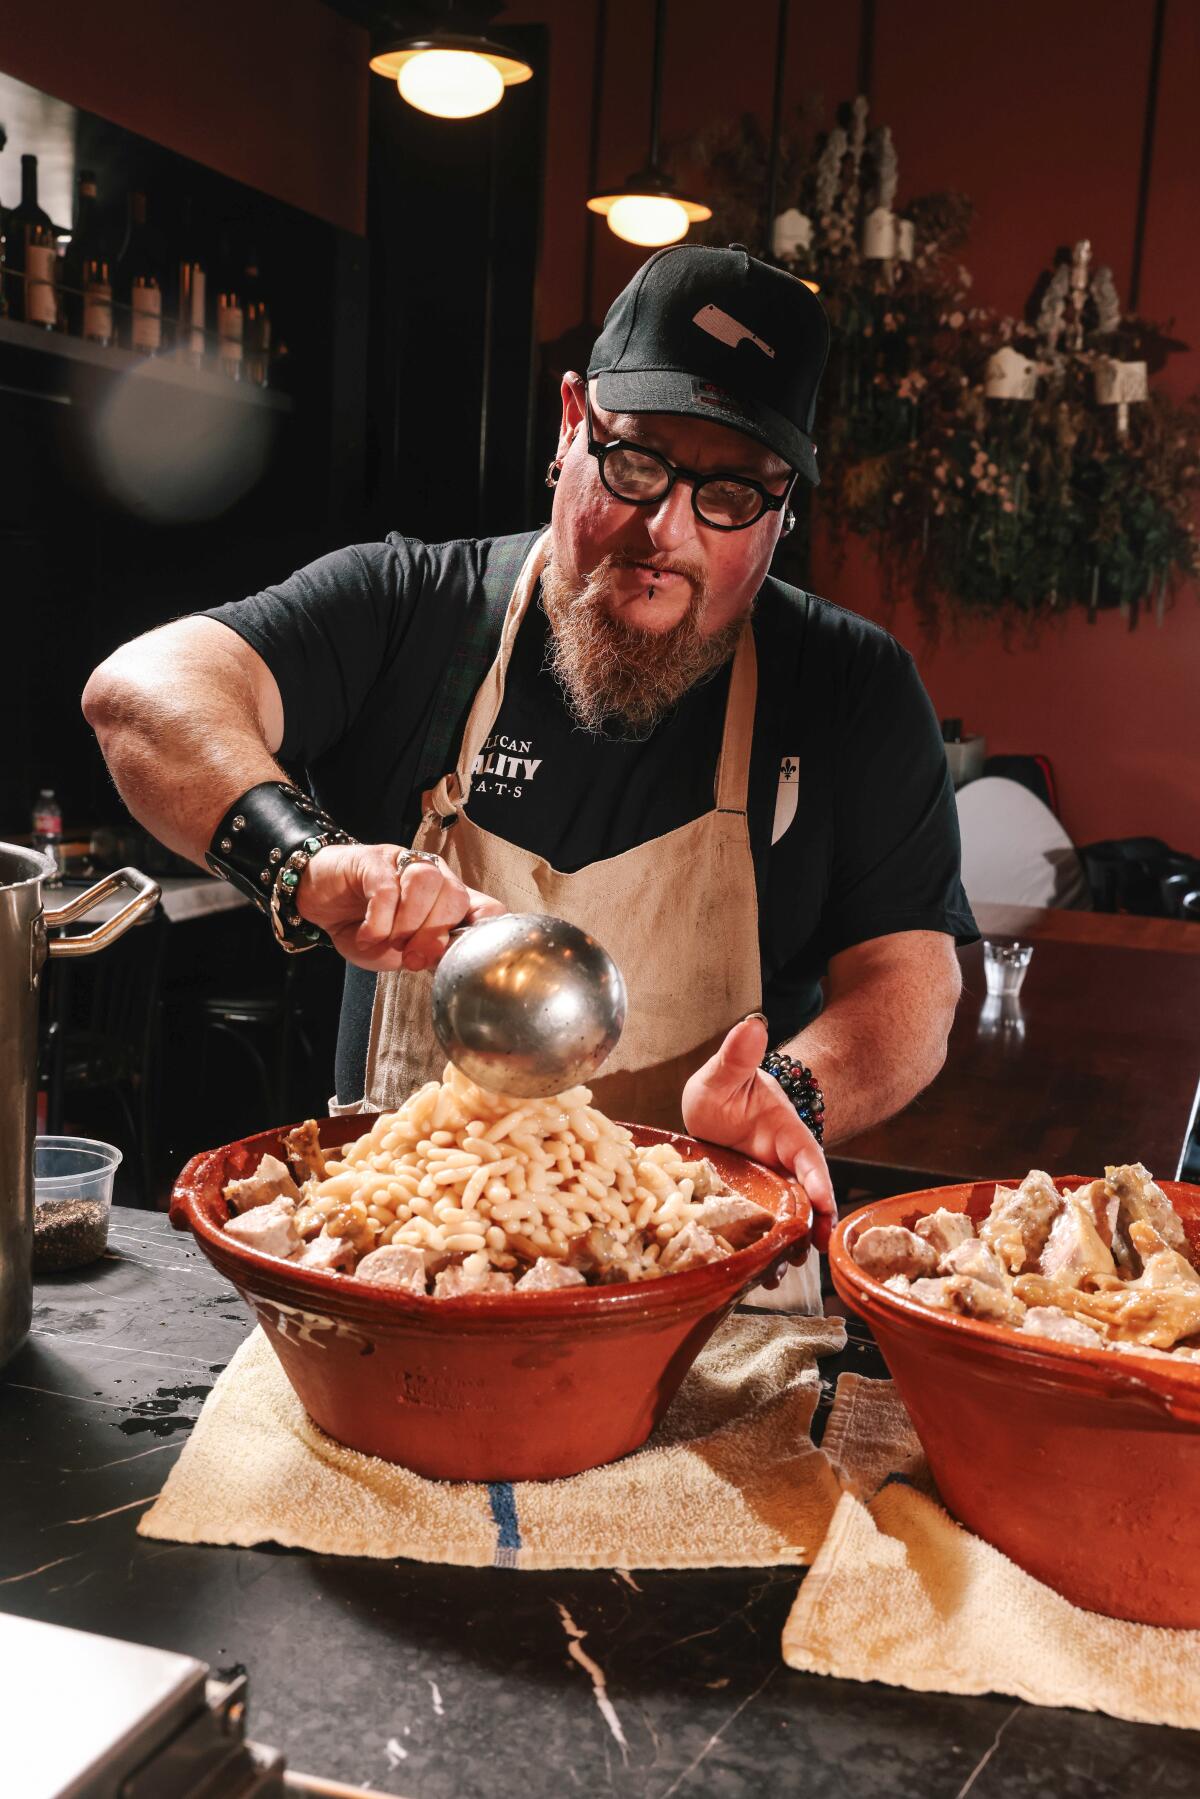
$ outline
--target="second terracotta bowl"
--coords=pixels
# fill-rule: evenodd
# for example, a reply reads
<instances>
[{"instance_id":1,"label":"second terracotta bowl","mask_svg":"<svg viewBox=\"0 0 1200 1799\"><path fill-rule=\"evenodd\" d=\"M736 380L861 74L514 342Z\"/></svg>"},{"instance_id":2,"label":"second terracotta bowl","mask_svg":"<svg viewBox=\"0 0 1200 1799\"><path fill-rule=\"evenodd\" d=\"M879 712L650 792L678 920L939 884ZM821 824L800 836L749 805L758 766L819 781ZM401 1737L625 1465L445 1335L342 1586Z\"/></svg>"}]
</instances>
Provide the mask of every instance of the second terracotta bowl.
<instances>
[{"instance_id":1,"label":"second terracotta bowl","mask_svg":"<svg viewBox=\"0 0 1200 1799\"><path fill-rule=\"evenodd\" d=\"M910 1192L866 1206L841 1222L830 1245L831 1274L838 1293L870 1325L918 1434L945 1506L962 1523L1076 1605L1111 1616L1164 1626L1200 1628L1200 1365L1075 1346L939 1311L888 1290L852 1260L854 1238L875 1224L906 1224L942 1207L982 1219L990 1207L996 1182ZM1200 1248L1200 1188L1163 1181L1194 1249ZM1090 1176L1056 1177L1059 1190L1081 1186Z\"/></svg>"},{"instance_id":2,"label":"second terracotta bowl","mask_svg":"<svg viewBox=\"0 0 1200 1799\"><path fill-rule=\"evenodd\" d=\"M224 1233L226 1183L251 1171L265 1152L281 1156L285 1126L193 1157L175 1185L169 1214L176 1228L192 1230L205 1255L255 1312L301 1403L319 1426L345 1445L447 1480L504 1481L558 1478L609 1462L640 1446L666 1410L697 1354L740 1296L787 1260L803 1260L812 1224L808 1200L799 1186L733 1152L649 1127L628 1126L637 1144L674 1143L687 1155L709 1157L732 1188L775 1214L775 1224L759 1242L705 1267L649 1282L531 1294L478 1295L440 1301L391 1292L332 1273L303 1269L243 1247ZM371 1116L322 1120L319 1137L326 1147L341 1146L370 1128Z\"/></svg>"}]
</instances>

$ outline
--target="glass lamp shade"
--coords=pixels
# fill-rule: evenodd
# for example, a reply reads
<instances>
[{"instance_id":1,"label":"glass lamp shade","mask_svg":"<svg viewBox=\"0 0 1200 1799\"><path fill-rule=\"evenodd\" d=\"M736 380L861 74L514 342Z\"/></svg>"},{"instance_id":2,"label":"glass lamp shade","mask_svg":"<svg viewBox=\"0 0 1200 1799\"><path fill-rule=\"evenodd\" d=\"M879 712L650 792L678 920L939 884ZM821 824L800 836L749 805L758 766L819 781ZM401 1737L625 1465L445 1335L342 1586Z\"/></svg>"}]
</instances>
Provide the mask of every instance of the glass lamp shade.
<instances>
[{"instance_id":1,"label":"glass lamp shade","mask_svg":"<svg viewBox=\"0 0 1200 1799\"><path fill-rule=\"evenodd\" d=\"M401 96L415 108L433 116L455 119L477 116L497 106L506 87L531 79L532 66L510 55L486 39L463 36L441 35L435 38L409 38L372 57L370 67L375 72L395 79Z\"/></svg>"},{"instance_id":2,"label":"glass lamp shade","mask_svg":"<svg viewBox=\"0 0 1200 1799\"><path fill-rule=\"evenodd\" d=\"M418 110L444 118L464 118L479 115L495 107L503 96L504 82L498 70L485 58L470 52L431 49L408 59L399 70L396 83L401 96Z\"/></svg>"},{"instance_id":3,"label":"glass lamp shade","mask_svg":"<svg viewBox=\"0 0 1200 1799\"><path fill-rule=\"evenodd\" d=\"M610 230L625 241L644 247L657 247L680 241L686 234L691 223L709 219L712 215L711 208L673 193L662 178L652 175L646 179L632 177L620 192L593 197L587 203L589 209L606 217Z\"/></svg>"}]
</instances>

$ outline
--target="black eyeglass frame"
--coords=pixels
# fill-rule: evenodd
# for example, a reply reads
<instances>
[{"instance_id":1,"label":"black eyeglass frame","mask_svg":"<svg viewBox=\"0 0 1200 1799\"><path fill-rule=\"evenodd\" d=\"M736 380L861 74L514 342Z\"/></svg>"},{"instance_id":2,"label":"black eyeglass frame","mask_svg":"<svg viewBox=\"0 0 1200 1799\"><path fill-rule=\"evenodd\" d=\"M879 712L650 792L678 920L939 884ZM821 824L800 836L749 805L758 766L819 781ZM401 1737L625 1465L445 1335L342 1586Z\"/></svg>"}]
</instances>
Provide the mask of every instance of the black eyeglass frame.
<instances>
[{"instance_id":1,"label":"black eyeglass frame","mask_svg":"<svg viewBox=\"0 0 1200 1799\"><path fill-rule=\"evenodd\" d=\"M776 495L752 477L718 470L697 471L673 463L659 452L636 442L619 438L601 442L596 439L590 397L585 391L585 409L588 437L588 453L596 459L601 481L607 492L623 504L645 507L659 506L681 480L691 486L692 509L695 517L708 529L725 532L745 530L760 522L767 512L779 512L787 506L800 472L794 470L783 494ZM667 486L660 494L644 499L634 499L620 493L611 486L605 472L605 464L609 455L616 450L625 450L647 457L662 468L667 477ZM711 520L701 511L698 501L700 487L716 481L732 481L755 492L760 500L760 509L753 517L740 523L723 525Z\"/></svg>"}]
</instances>

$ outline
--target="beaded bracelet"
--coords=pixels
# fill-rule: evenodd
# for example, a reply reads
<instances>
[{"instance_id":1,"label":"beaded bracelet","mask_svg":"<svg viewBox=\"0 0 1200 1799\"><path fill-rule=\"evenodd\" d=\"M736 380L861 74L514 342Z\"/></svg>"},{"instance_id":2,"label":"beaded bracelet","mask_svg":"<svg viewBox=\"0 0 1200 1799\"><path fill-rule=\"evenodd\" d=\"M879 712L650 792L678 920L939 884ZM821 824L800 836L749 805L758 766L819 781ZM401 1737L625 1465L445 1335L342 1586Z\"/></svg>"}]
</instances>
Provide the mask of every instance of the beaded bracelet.
<instances>
[{"instance_id":1,"label":"beaded bracelet","mask_svg":"<svg viewBox=\"0 0 1200 1799\"><path fill-rule=\"evenodd\" d=\"M763 1070L777 1080L794 1107L800 1120L809 1130L819 1145L823 1142L825 1110L824 1094L811 1070L803 1063L777 1051L769 1051L760 1065Z\"/></svg>"}]
</instances>

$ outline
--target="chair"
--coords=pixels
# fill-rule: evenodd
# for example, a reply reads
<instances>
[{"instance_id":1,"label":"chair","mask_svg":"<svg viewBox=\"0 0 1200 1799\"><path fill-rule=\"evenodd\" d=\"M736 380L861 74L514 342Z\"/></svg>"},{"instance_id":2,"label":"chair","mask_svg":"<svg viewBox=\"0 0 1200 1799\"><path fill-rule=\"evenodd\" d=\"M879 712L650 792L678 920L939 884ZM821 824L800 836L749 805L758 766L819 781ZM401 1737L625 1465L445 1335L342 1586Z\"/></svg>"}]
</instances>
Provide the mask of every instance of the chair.
<instances>
[{"instance_id":1,"label":"chair","mask_svg":"<svg viewBox=\"0 0 1200 1799\"><path fill-rule=\"evenodd\" d=\"M969 901L1071 909L1090 909L1091 901L1083 867L1075 847L1054 814L1024 786L1007 778L985 776L956 792L962 850L962 879Z\"/></svg>"},{"instance_id":2,"label":"chair","mask_svg":"<svg viewBox=\"0 0 1200 1799\"><path fill-rule=\"evenodd\" d=\"M160 1055L160 1002L167 927L165 912L158 906L147 922L136 927L100 954L85 961L54 959L47 964L39 1059L39 1084L46 1089L46 1131L61 1134L71 1102L88 1104L95 1099L114 1102L121 1121L126 1166L137 1187L139 1204L151 1206L154 1194Z\"/></svg>"}]
</instances>

